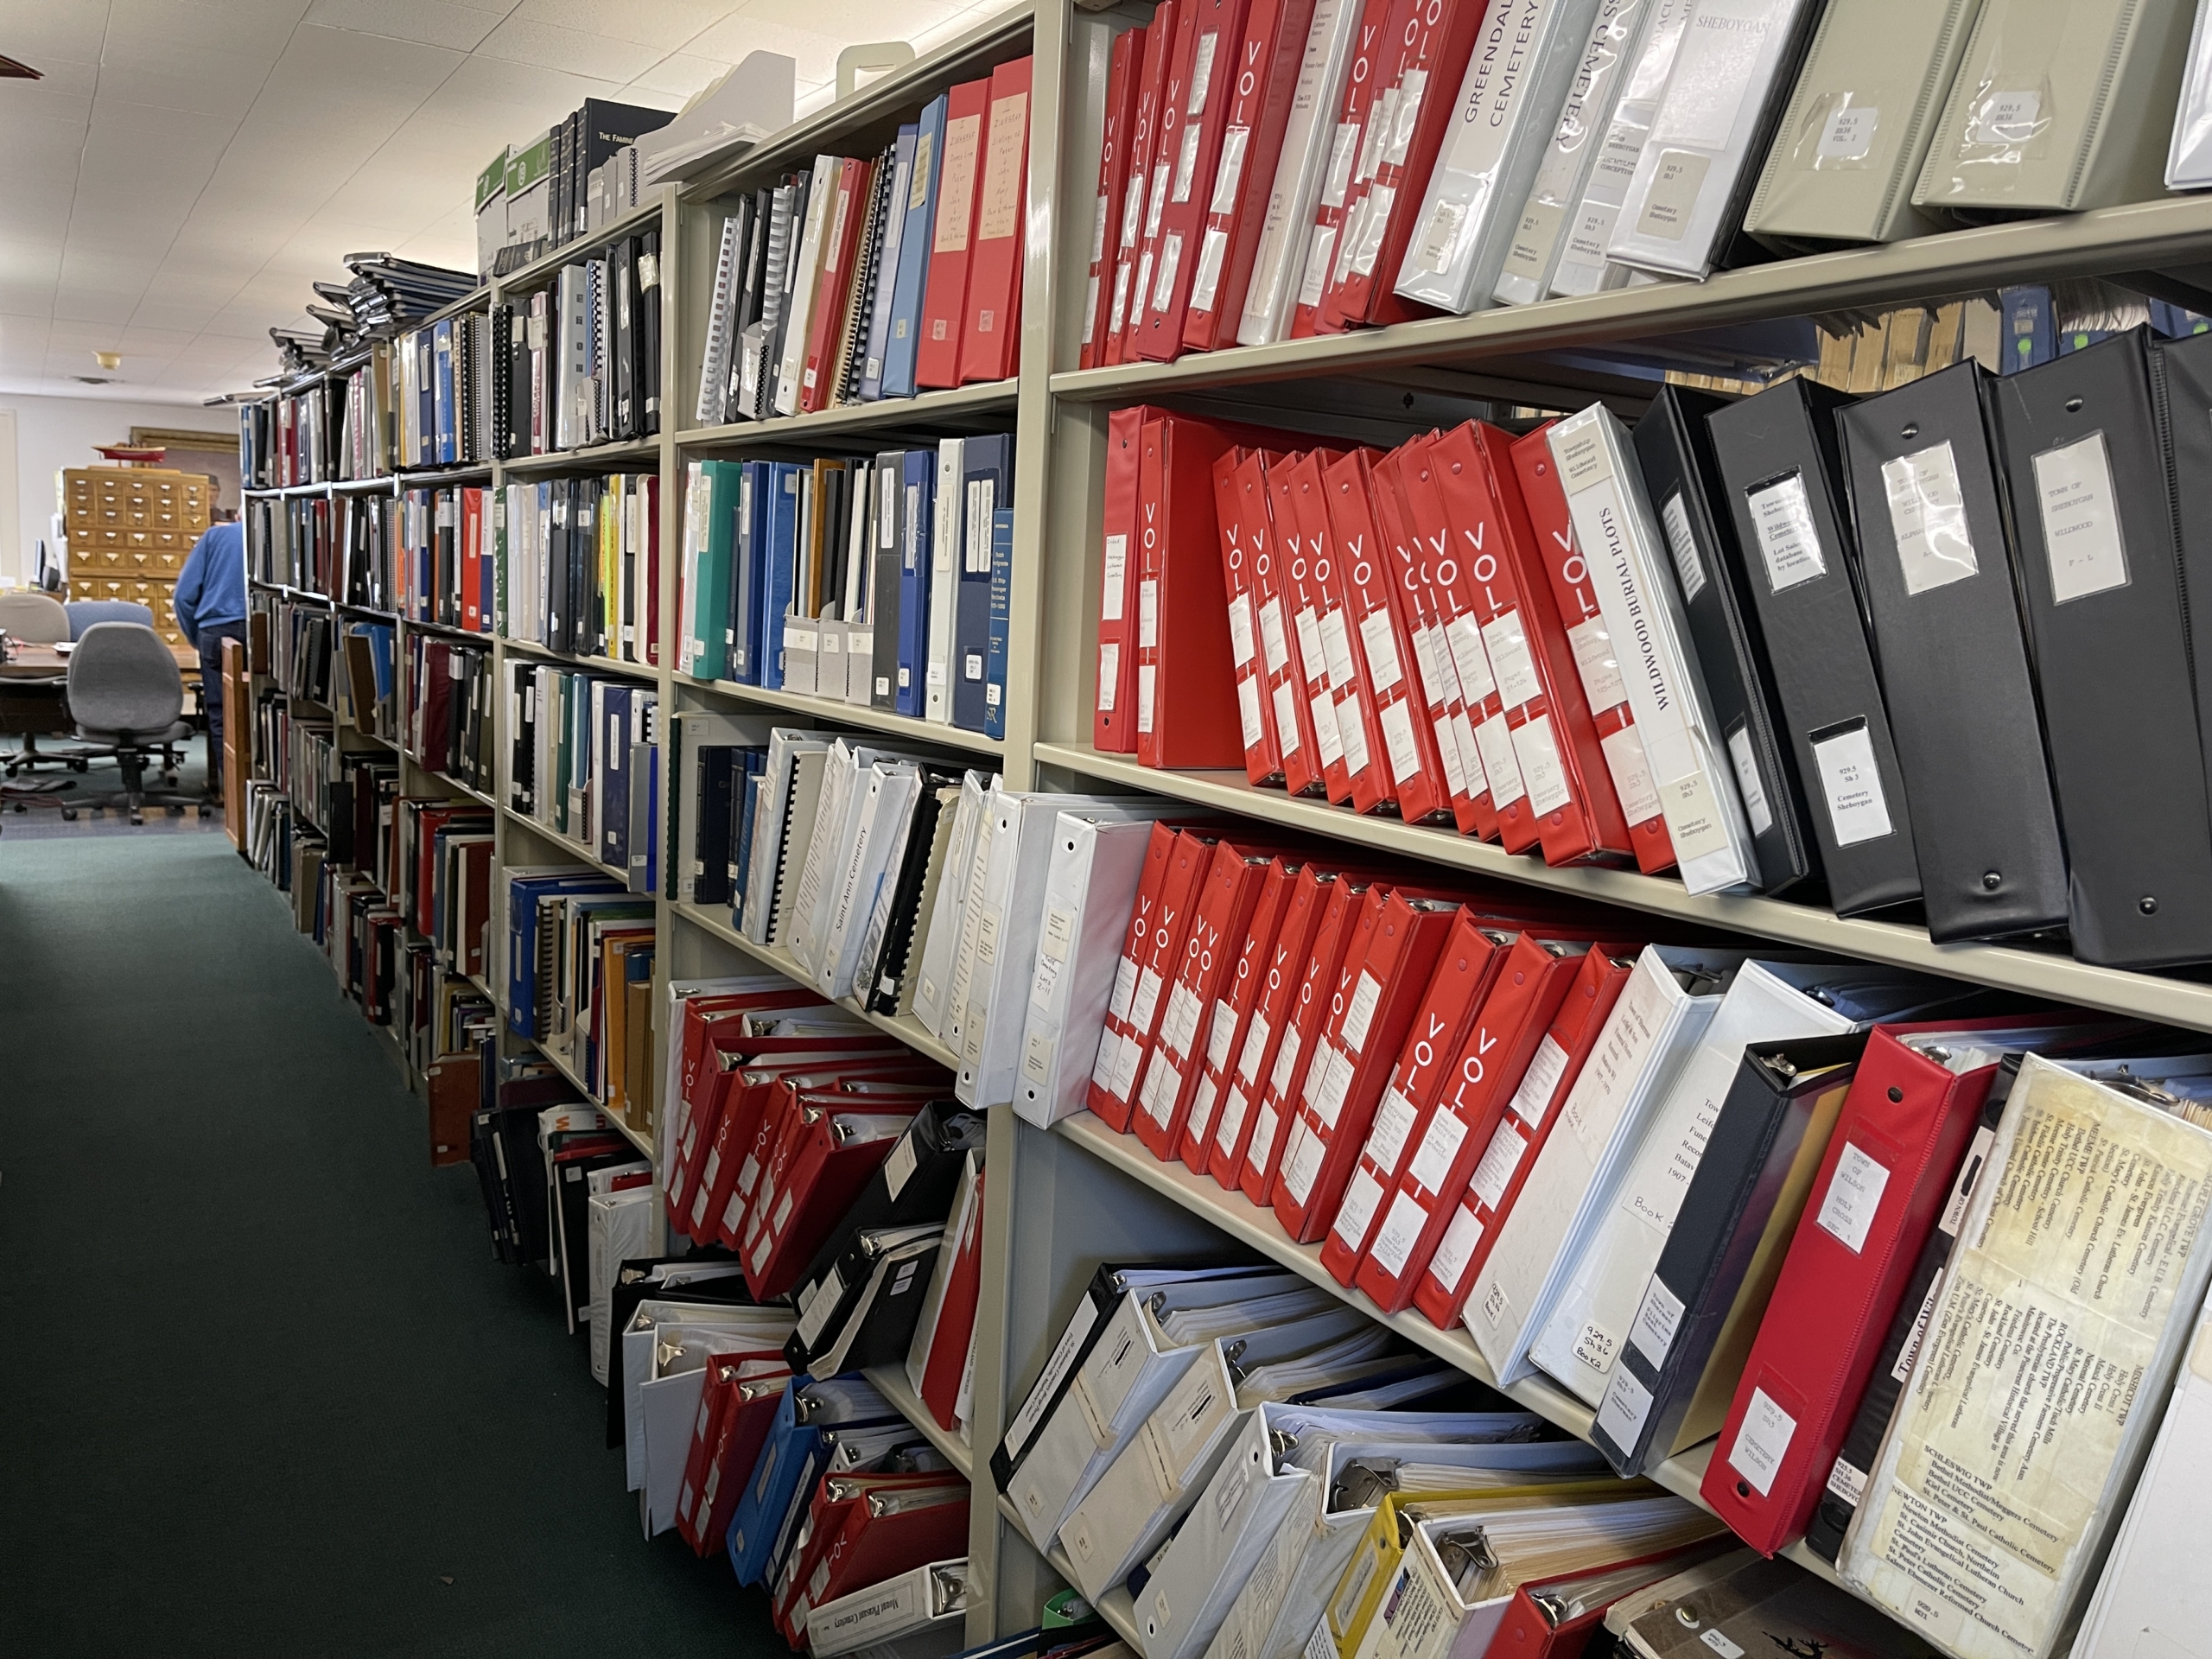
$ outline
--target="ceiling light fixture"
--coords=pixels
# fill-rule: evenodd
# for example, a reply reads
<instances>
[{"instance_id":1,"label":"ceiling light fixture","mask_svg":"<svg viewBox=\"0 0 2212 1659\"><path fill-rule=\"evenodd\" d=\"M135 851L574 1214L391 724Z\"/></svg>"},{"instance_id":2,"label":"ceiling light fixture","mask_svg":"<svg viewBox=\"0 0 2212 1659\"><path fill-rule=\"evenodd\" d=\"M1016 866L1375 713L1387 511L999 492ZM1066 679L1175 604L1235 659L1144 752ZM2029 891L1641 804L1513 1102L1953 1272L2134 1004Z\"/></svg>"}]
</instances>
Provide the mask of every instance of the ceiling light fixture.
<instances>
[{"instance_id":1,"label":"ceiling light fixture","mask_svg":"<svg viewBox=\"0 0 2212 1659\"><path fill-rule=\"evenodd\" d=\"M120 353L110 351L95 351L92 354L99 367L106 371L113 371L119 368L123 359Z\"/></svg>"}]
</instances>

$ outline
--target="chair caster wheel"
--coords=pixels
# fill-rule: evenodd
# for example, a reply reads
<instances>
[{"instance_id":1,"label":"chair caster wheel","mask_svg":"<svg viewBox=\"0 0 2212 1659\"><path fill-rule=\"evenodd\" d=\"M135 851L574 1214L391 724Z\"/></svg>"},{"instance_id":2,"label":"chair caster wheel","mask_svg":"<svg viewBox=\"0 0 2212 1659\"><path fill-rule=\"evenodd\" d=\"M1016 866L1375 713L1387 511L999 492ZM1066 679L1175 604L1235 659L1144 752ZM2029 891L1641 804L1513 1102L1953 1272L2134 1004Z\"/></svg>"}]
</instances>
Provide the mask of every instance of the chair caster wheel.
<instances>
[{"instance_id":1,"label":"chair caster wheel","mask_svg":"<svg viewBox=\"0 0 2212 1659\"><path fill-rule=\"evenodd\" d=\"M88 772L89 762L81 759L70 760L69 764L72 769L79 773Z\"/></svg>"},{"instance_id":2,"label":"chair caster wheel","mask_svg":"<svg viewBox=\"0 0 2212 1659\"><path fill-rule=\"evenodd\" d=\"M60 813L65 821L74 822L78 819L79 814L78 810L74 808L63 808Z\"/></svg>"},{"instance_id":3,"label":"chair caster wheel","mask_svg":"<svg viewBox=\"0 0 2212 1659\"><path fill-rule=\"evenodd\" d=\"M214 816L213 810L209 804L203 803L198 806L198 817L203 820L211 818Z\"/></svg>"},{"instance_id":4,"label":"chair caster wheel","mask_svg":"<svg viewBox=\"0 0 2212 1659\"><path fill-rule=\"evenodd\" d=\"M20 815L27 812L27 804L19 800L13 803L14 810Z\"/></svg>"}]
</instances>

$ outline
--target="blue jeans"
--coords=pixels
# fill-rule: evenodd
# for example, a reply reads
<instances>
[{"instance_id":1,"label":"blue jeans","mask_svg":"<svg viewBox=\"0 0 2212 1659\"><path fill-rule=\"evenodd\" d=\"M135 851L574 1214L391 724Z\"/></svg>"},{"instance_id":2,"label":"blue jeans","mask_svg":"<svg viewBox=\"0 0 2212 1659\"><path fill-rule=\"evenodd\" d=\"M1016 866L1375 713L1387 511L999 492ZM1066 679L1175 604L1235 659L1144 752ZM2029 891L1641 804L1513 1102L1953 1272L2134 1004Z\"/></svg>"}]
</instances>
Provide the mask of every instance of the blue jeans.
<instances>
[{"instance_id":1,"label":"blue jeans","mask_svg":"<svg viewBox=\"0 0 2212 1659\"><path fill-rule=\"evenodd\" d=\"M206 624L199 630L196 642L201 670L201 698L208 720L207 772L210 789L219 792L221 787L225 714L222 684L222 642L226 639L245 640L247 637L245 620Z\"/></svg>"}]
</instances>

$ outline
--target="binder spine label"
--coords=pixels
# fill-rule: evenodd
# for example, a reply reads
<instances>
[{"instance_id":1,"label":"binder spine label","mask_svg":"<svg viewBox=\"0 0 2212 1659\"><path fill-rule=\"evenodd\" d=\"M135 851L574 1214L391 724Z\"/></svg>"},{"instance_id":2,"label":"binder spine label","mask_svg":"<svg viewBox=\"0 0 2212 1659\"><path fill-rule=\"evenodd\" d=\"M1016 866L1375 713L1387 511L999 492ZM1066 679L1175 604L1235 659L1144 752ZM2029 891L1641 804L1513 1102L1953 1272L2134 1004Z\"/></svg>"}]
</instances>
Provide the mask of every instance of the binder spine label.
<instances>
[{"instance_id":1,"label":"binder spine label","mask_svg":"<svg viewBox=\"0 0 2212 1659\"><path fill-rule=\"evenodd\" d=\"M1792 473L1746 495L1770 587L1777 594L1826 575L1827 567L1801 475Z\"/></svg>"},{"instance_id":2,"label":"binder spine label","mask_svg":"<svg viewBox=\"0 0 2212 1659\"><path fill-rule=\"evenodd\" d=\"M1978 574L1978 563L1967 522L1954 452L1948 441L1883 462L1880 472L1907 594L1914 595Z\"/></svg>"},{"instance_id":3,"label":"binder spine label","mask_svg":"<svg viewBox=\"0 0 2212 1659\"><path fill-rule=\"evenodd\" d=\"M1838 846L1846 847L1888 836L1893 829L1866 720L1858 719L1813 736L1812 749Z\"/></svg>"}]
</instances>

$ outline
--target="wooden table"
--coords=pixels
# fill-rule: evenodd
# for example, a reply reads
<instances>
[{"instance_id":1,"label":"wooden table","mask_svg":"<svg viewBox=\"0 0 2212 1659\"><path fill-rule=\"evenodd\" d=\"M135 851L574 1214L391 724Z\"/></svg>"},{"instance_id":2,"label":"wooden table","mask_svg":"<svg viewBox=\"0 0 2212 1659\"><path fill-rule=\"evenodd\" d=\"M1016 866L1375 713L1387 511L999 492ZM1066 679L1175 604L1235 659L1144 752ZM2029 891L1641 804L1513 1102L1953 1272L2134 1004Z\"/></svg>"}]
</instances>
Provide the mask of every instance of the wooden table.
<instances>
[{"instance_id":1,"label":"wooden table","mask_svg":"<svg viewBox=\"0 0 2212 1659\"><path fill-rule=\"evenodd\" d=\"M0 664L0 678L49 678L67 673L68 654L58 651L51 645L24 644L16 645L13 656ZM171 645L168 647L181 674L188 679L197 679L200 669L197 650L181 645Z\"/></svg>"}]
</instances>

